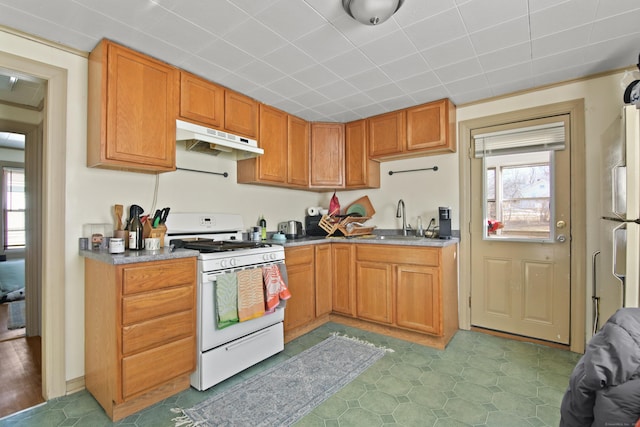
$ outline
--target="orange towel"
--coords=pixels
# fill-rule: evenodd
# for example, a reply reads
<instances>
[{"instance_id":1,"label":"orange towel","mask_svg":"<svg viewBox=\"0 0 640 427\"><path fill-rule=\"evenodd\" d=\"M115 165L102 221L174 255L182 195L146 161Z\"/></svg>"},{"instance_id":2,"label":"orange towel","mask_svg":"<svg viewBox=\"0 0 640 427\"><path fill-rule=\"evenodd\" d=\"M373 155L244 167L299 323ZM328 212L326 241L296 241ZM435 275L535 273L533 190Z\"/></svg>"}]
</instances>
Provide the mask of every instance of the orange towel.
<instances>
[{"instance_id":1,"label":"orange towel","mask_svg":"<svg viewBox=\"0 0 640 427\"><path fill-rule=\"evenodd\" d=\"M278 265L273 264L262 267L263 276L265 291L265 303L267 312L272 312L279 303L281 299L284 300L289 299L291 295L284 281L279 268Z\"/></svg>"},{"instance_id":2,"label":"orange towel","mask_svg":"<svg viewBox=\"0 0 640 427\"><path fill-rule=\"evenodd\" d=\"M258 268L243 270L237 272L238 292L238 313L240 322L250 320L264 315L265 311L262 275L262 271Z\"/></svg>"}]
</instances>

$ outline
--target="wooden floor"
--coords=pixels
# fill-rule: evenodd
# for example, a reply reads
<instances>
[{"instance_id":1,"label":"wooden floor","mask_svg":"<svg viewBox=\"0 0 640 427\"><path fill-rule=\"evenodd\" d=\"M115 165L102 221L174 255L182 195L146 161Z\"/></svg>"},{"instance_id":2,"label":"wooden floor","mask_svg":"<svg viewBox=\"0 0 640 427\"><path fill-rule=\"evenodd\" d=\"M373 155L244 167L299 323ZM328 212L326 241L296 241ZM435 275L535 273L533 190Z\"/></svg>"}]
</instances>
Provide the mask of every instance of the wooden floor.
<instances>
[{"instance_id":1,"label":"wooden floor","mask_svg":"<svg viewBox=\"0 0 640 427\"><path fill-rule=\"evenodd\" d=\"M41 341L39 336L26 338L24 329L8 331L6 327L7 321L7 304L0 304L0 385L0 418L44 402L42 395L41 360Z\"/></svg>"}]
</instances>

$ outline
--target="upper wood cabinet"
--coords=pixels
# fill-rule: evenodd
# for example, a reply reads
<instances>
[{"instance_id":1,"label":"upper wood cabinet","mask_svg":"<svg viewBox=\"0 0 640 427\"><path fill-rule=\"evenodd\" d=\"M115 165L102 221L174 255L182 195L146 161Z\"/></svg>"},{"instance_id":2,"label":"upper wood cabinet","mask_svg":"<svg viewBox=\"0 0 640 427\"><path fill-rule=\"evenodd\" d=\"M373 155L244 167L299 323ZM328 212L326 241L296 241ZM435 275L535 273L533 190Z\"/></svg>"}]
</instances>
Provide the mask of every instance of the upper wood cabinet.
<instances>
[{"instance_id":1,"label":"upper wood cabinet","mask_svg":"<svg viewBox=\"0 0 640 427\"><path fill-rule=\"evenodd\" d=\"M380 188L380 163L369 159L368 148L368 140L367 121L363 119L345 124L345 187L349 189L364 188Z\"/></svg>"},{"instance_id":2,"label":"upper wood cabinet","mask_svg":"<svg viewBox=\"0 0 640 427\"><path fill-rule=\"evenodd\" d=\"M337 123L311 123L311 141L310 156L311 160L310 175L310 187L333 188L340 188L344 187L345 154L344 151L344 125Z\"/></svg>"},{"instance_id":3,"label":"upper wood cabinet","mask_svg":"<svg viewBox=\"0 0 640 427\"><path fill-rule=\"evenodd\" d=\"M180 77L180 117L189 120L208 126L221 129L224 125L224 115L225 91L223 87L214 84L206 80L181 70Z\"/></svg>"},{"instance_id":4,"label":"upper wood cabinet","mask_svg":"<svg viewBox=\"0 0 640 427\"><path fill-rule=\"evenodd\" d=\"M403 152L406 136L406 115L404 111L397 111L367 118L369 134L369 156L373 158L383 158L386 156L396 155Z\"/></svg>"},{"instance_id":5,"label":"upper wood cabinet","mask_svg":"<svg viewBox=\"0 0 640 427\"><path fill-rule=\"evenodd\" d=\"M287 183L296 186L307 187L309 184L309 149L310 127L307 121L291 115L288 115L288 146L287 169Z\"/></svg>"},{"instance_id":6,"label":"upper wood cabinet","mask_svg":"<svg viewBox=\"0 0 640 427\"><path fill-rule=\"evenodd\" d=\"M180 71L180 117L196 123L254 139L258 139L259 103L255 100L184 71Z\"/></svg>"},{"instance_id":7,"label":"upper wood cabinet","mask_svg":"<svg viewBox=\"0 0 640 427\"><path fill-rule=\"evenodd\" d=\"M176 119L178 115L179 70L167 64L107 40L102 40L89 55L88 88L88 103L87 166L155 173L175 170L176 136Z\"/></svg>"},{"instance_id":8,"label":"upper wood cabinet","mask_svg":"<svg viewBox=\"0 0 640 427\"><path fill-rule=\"evenodd\" d=\"M251 98L227 89L225 91L225 121L224 129L231 133L237 134L254 139L258 139L259 119L259 103Z\"/></svg>"},{"instance_id":9,"label":"upper wood cabinet","mask_svg":"<svg viewBox=\"0 0 640 427\"><path fill-rule=\"evenodd\" d=\"M447 98L437 101L369 118L369 154L371 158L382 160L389 160L422 156L456 151L456 139L455 124L456 118L455 107Z\"/></svg>"},{"instance_id":10,"label":"upper wood cabinet","mask_svg":"<svg viewBox=\"0 0 640 427\"><path fill-rule=\"evenodd\" d=\"M427 151L432 154L456 151L456 134L455 130L456 114L455 106L447 99L413 107L406 110L407 130L406 153L414 153L418 152L423 153Z\"/></svg>"}]
</instances>

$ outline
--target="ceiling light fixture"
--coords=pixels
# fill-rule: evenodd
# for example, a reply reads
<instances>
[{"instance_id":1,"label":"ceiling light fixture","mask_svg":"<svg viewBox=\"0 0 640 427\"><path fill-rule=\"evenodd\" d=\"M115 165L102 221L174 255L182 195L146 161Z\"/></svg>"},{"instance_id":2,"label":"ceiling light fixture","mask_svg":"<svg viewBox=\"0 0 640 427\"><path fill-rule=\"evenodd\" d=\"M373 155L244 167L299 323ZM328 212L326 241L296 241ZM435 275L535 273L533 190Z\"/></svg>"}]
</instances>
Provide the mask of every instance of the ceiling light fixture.
<instances>
[{"instance_id":1,"label":"ceiling light fixture","mask_svg":"<svg viewBox=\"0 0 640 427\"><path fill-rule=\"evenodd\" d=\"M384 22L392 16L402 5L405 0L342 0L343 7L348 14L354 19L366 25L376 25Z\"/></svg>"}]
</instances>

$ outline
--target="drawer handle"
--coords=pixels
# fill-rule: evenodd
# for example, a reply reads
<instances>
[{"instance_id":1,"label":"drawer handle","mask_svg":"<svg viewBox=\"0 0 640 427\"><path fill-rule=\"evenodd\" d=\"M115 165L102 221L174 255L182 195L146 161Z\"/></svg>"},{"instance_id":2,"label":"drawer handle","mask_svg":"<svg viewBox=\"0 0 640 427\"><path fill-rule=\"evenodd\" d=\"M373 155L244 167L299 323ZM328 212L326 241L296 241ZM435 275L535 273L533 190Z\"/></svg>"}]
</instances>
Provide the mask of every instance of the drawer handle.
<instances>
[{"instance_id":1,"label":"drawer handle","mask_svg":"<svg viewBox=\"0 0 640 427\"><path fill-rule=\"evenodd\" d=\"M226 352L227 351L231 351L236 348L236 347L241 346L248 342L252 341L261 337L271 332L268 328L263 330L255 333L251 335L236 341L229 345L225 347Z\"/></svg>"}]
</instances>

